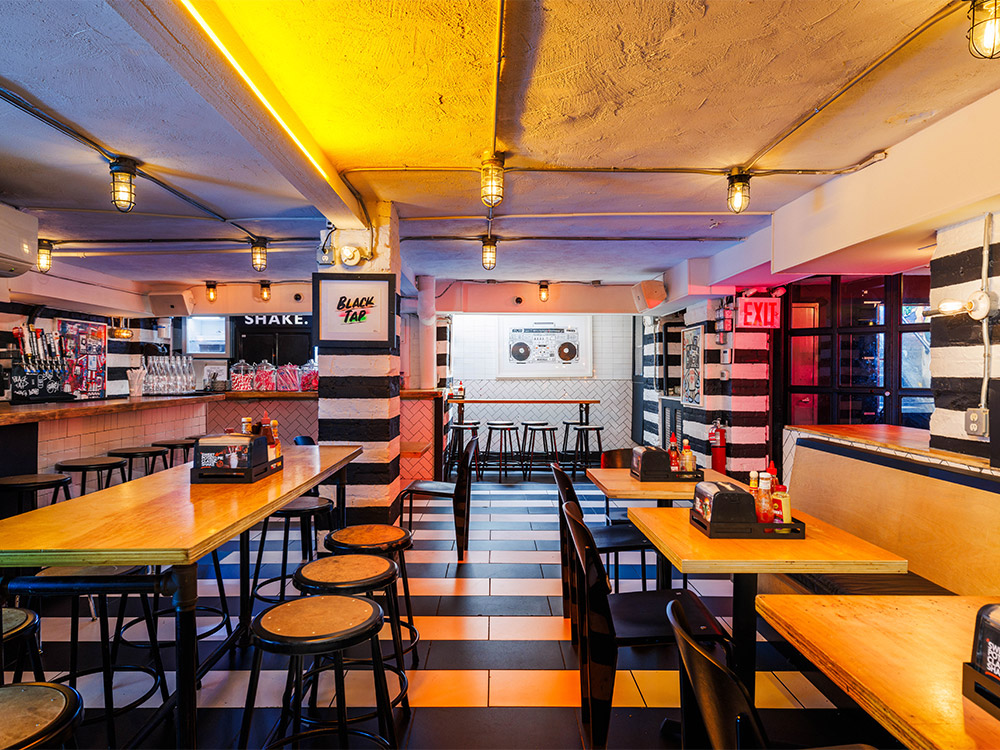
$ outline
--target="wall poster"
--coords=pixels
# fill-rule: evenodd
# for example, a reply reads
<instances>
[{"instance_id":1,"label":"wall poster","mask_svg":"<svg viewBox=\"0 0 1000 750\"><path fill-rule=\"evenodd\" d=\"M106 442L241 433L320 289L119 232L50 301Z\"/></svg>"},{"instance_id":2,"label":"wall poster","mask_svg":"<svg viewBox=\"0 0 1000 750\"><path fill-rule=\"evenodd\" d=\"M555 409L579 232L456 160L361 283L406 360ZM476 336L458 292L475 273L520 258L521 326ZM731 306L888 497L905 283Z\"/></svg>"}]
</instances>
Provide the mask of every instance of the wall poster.
<instances>
[{"instance_id":1,"label":"wall poster","mask_svg":"<svg viewBox=\"0 0 1000 750\"><path fill-rule=\"evenodd\" d=\"M699 406L703 405L703 360L704 334L703 327L699 325L684 328L682 332L682 364L681 397L682 403Z\"/></svg>"},{"instance_id":2,"label":"wall poster","mask_svg":"<svg viewBox=\"0 0 1000 750\"><path fill-rule=\"evenodd\" d=\"M512 315L500 317L498 377L503 378L593 378L592 347L592 322L590 316L554 316Z\"/></svg>"},{"instance_id":3,"label":"wall poster","mask_svg":"<svg viewBox=\"0 0 1000 750\"><path fill-rule=\"evenodd\" d=\"M56 323L65 349L67 361L67 374L66 381L70 391L79 399L102 399L106 397L107 374L107 324L66 319L57 319Z\"/></svg>"},{"instance_id":4,"label":"wall poster","mask_svg":"<svg viewBox=\"0 0 1000 750\"><path fill-rule=\"evenodd\" d=\"M391 347L395 345L396 292L394 274L349 274L315 273L313 277L313 336L315 345L363 349Z\"/></svg>"}]
</instances>

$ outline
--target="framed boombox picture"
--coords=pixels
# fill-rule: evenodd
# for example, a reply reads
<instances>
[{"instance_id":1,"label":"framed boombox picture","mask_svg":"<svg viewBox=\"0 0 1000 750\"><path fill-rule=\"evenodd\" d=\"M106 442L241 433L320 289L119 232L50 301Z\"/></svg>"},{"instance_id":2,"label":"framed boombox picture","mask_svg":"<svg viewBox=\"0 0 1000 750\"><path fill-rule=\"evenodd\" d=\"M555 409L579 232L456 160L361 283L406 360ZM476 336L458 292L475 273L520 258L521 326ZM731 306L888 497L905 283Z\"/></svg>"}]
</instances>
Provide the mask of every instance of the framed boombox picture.
<instances>
[{"instance_id":1,"label":"framed boombox picture","mask_svg":"<svg viewBox=\"0 0 1000 750\"><path fill-rule=\"evenodd\" d=\"M500 316L498 377L539 379L550 378L593 378L592 345L592 328L590 316L539 316L514 315Z\"/></svg>"}]
</instances>

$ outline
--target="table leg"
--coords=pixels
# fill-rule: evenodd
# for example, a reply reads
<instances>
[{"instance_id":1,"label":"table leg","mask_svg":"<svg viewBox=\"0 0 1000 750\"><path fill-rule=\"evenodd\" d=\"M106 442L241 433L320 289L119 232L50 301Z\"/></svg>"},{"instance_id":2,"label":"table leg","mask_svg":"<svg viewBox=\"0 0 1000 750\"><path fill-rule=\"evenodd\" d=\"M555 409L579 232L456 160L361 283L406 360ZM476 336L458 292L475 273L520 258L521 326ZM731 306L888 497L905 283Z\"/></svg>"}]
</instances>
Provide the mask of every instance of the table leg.
<instances>
[{"instance_id":1,"label":"table leg","mask_svg":"<svg viewBox=\"0 0 1000 750\"><path fill-rule=\"evenodd\" d=\"M241 632L240 646L244 648L249 646L250 627L252 616L253 599L251 593L250 550L250 530L241 533L239 540L239 564L240 586L239 619L239 628Z\"/></svg>"},{"instance_id":2,"label":"table leg","mask_svg":"<svg viewBox=\"0 0 1000 750\"><path fill-rule=\"evenodd\" d=\"M464 405L465 404L461 403L456 404L457 408L457 420L459 424L464 424Z\"/></svg>"},{"instance_id":3,"label":"table leg","mask_svg":"<svg viewBox=\"0 0 1000 750\"><path fill-rule=\"evenodd\" d=\"M334 474L337 484L336 497L340 528L347 528L347 507L346 494L347 476L346 465Z\"/></svg>"},{"instance_id":4,"label":"table leg","mask_svg":"<svg viewBox=\"0 0 1000 750\"><path fill-rule=\"evenodd\" d=\"M733 671L743 680L752 700L755 695L756 649L756 621L755 598L757 591L757 574L733 574Z\"/></svg>"},{"instance_id":5,"label":"table leg","mask_svg":"<svg viewBox=\"0 0 1000 750\"><path fill-rule=\"evenodd\" d=\"M197 565L174 565L171 572L174 587L173 598L176 619L175 630L177 669L176 673L177 709L176 738L178 748L197 748L197 681L198 661L196 619L195 609L197 600Z\"/></svg>"}]
</instances>

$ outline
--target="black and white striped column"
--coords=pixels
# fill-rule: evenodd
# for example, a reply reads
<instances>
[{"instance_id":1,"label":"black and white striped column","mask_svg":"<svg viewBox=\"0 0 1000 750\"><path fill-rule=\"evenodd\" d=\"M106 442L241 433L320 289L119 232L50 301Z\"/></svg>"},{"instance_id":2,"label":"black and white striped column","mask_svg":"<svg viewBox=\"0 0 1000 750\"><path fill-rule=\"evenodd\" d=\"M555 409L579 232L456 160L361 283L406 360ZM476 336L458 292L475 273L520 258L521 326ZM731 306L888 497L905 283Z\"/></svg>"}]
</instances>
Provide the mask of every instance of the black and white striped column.
<instances>
[{"instance_id":1,"label":"black and white striped column","mask_svg":"<svg viewBox=\"0 0 1000 750\"><path fill-rule=\"evenodd\" d=\"M451 388L453 374L451 352L451 317L438 315L436 326L436 371L438 388Z\"/></svg>"}]
</instances>

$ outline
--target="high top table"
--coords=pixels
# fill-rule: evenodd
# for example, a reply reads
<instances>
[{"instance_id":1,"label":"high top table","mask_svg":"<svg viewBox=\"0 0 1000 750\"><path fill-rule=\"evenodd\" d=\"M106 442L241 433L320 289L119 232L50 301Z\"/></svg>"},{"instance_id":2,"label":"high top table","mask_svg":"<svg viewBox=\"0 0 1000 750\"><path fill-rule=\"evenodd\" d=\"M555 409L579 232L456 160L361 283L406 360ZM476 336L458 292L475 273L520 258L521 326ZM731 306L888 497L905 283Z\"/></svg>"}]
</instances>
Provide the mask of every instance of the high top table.
<instances>
[{"instance_id":1,"label":"high top table","mask_svg":"<svg viewBox=\"0 0 1000 750\"><path fill-rule=\"evenodd\" d=\"M240 623L223 645L227 648L246 637L252 615L249 588L249 529L329 477L336 475L339 510L346 508L346 465L363 452L361 446L288 446L284 451L284 469L252 484L191 484L191 462L97 492L0 521L0 567L114 565L172 566L171 572L157 580L149 576L134 579L173 595L176 623L177 663L177 689L152 720L154 725L177 703L177 748L196 748L197 681L223 653L223 647L199 666L196 639L197 561L236 536L240 536ZM35 578L21 578L8 583L13 590L19 583L29 588Z\"/></svg>"},{"instance_id":2,"label":"high top table","mask_svg":"<svg viewBox=\"0 0 1000 750\"><path fill-rule=\"evenodd\" d=\"M590 405L600 404L600 399L466 399L448 399L448 404L454 404L458 407L457 420L460 424L464 422L464 409L466 404L539 404L558 405L562 404L579 406L580 421L585 424L589 424Z\"/></svg>"}]
</instances>

